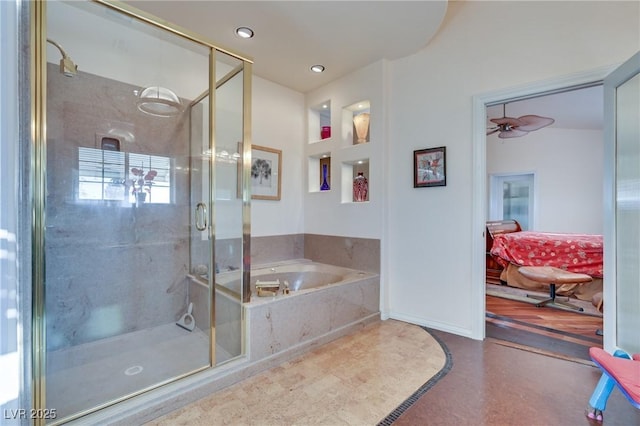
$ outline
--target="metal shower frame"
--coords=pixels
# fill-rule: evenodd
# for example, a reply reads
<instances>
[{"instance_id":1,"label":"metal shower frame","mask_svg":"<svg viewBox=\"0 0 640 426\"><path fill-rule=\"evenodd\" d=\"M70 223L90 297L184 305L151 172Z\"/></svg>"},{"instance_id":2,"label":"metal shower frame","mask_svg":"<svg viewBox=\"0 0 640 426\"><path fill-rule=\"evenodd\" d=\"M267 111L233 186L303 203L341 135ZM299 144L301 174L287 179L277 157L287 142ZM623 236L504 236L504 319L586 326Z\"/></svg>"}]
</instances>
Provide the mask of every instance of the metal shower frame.
<instances>
[{"instance_id":1,"label":"metal shower frame","mask_svg":"<svg viewBox=\"0 0 640 426\"><path fill-rule=\"evenodd\" d=\"M46 1L20 0L29 11L30 62L30 87L31 163L32 167L31 180L32 253L31 262L32 275L31 286L31 405L35 413L44 413L46 408L46 364L45 261L46 141L46 45L47 41L46 14ZM215 152L215 89L216 53L221 52L242 61L243 81L243 141L242 200L243 282L248 284L250 271L250 183L251 135L252 59L223 48L188 30L168 23L140 10L118 1L100 0L89 0L115 11L152 25L209 48L209 144L210 152ZM214 285L209 285L210 305L210 361L208 369L215 367L215 296ZM209 204L209 237L211 244L215 244L214 206L215 202L215 181L212 173L210 185ZM143 391L139 391L103 405L75 414L73 418L82 416L108 405L131 398ZM249 285L243 285L242 302L249 302ZM210 265L215 265L215 245L210 251ZM47 419L35 418L33 425L44 425ZM243 317L242 337L244 353L245 330ZM216 166L212 157L210 171Z\"/></svg>"}]
</instances>

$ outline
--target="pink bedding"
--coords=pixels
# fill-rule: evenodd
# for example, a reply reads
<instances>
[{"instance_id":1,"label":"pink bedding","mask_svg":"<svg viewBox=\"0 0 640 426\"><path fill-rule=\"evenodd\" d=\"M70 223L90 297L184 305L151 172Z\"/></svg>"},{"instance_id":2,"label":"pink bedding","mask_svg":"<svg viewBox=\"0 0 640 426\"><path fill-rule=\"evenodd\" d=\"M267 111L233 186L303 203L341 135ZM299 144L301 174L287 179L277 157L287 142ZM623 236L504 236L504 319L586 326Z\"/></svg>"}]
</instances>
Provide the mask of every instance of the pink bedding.
<instances>
[{"instance_id":1,"label":"pink bedding","mask_svg":"<svg viewBox=\"0 0 640 426\"><path fill-rule=\"evenodd\" d=\"M545 233L529 231L522 231L495 235L491 253L498 263L506 268L509 263L521 266L554 266L571 272L582 273L599 278L603 276L603 239L602 235L567 234Z\"/></svg>"}]
</instances>

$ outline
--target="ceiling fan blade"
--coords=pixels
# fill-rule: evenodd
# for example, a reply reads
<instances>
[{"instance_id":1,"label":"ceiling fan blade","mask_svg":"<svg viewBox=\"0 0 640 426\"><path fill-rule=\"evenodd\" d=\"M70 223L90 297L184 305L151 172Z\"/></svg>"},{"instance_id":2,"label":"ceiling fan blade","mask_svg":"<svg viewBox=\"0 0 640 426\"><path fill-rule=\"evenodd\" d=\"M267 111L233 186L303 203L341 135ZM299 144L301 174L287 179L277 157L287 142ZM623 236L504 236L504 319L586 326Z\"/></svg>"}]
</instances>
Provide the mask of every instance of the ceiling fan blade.
<instances>
[{"instance_id":1,"label":"ceiling fan blade","mask_svg":"<svg viewBox=\"0 0 640 426\"><path fill-rule=\"evenodd\" d=\"M502 139L509 138L514 138L523 136L529 133L530 132L520 130L518 129L511 129L513 130L505 131L501 131L498 136L498 137Z\"/></svg>"},{"instance_id":2,"label":"ceiling fan blade","mask_svg":"<svg viewBox=\"0 0 640 426\"><path fill-rule=\"evenodd\" d=\"M551 118L538 116L539 115L527 115L517 118L522 124L518 126L518 130L520 130L528 132L538 130L549 125L554 124L555 120Z\"/></svg>"},{"instance_id":3,"label":"ceiling fan blade","mask_svg":"<svg viewBox=\"0 0 640 426\"><path fill-rule=\"evenodd\" d=\"M495 133L501 130L500 127L494 127L496 128L491 128L487 129L487 133L486 134L487 136Z\"/></svg>"}]
</instances>

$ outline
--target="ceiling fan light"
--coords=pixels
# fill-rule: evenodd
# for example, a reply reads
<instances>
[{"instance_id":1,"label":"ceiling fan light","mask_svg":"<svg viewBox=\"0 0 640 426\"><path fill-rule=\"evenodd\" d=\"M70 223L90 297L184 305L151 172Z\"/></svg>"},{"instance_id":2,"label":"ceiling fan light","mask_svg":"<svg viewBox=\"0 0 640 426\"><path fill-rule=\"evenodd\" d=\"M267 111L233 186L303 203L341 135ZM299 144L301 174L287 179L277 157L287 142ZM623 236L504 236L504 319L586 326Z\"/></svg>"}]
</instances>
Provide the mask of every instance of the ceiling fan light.
<instances>
[{"instance_id":1,"label":"ceiling fan light","mask_svg":"<svg viewBox=\"0 0 640 426\"><path fill-rule=\"evenodd\" d=\"M523 131L516 129L511 129L513 130L504 131L500 131L498 137L502 139L510 138L514 138L523 136L529 133L530 132Z\"/></svg>"},{"instance_id":2,"label":"ceiling fan light","mask_svg":"<svg viewBox=\"0 0 640 426\"><path fill-rule=\"evenodd\" d=\"M512 127L519 126L526 123L523 123L518 119L510 117L504 117L502 118L496 118L489 120L492 122L501 126L504 125L508 125Z\"/></svg>"}]
</instances>

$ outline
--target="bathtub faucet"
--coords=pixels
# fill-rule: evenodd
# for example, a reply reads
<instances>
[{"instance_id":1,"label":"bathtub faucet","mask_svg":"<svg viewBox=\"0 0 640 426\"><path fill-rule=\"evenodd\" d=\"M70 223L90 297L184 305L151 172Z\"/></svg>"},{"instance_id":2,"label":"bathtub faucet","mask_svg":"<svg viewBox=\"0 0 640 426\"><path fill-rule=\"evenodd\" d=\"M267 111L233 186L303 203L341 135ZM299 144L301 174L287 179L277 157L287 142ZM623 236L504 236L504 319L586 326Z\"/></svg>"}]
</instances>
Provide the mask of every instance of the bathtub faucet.
<instances>
[{"instance_id":1,"label":"bathtub faucet","mask_svg":"<svg viewBox=\"0 0 640 426\"><path fill-rule=\"evenodd\" d=\"M280 289L280 281L281 280L277 279L272 281L266 281L256 280L255 284L256 292L259 297L275 297L279 293Z\"/></svg>"}]
</instances>

